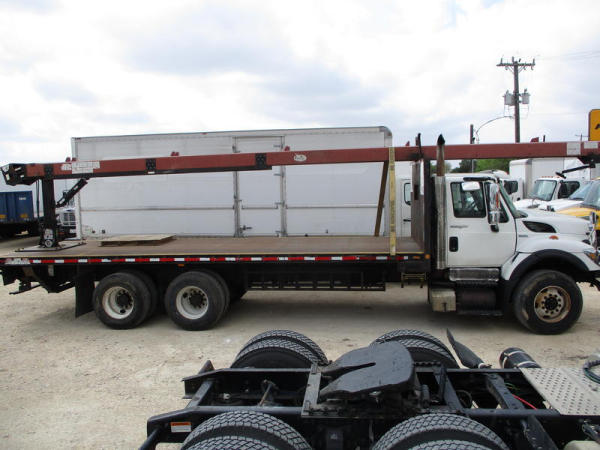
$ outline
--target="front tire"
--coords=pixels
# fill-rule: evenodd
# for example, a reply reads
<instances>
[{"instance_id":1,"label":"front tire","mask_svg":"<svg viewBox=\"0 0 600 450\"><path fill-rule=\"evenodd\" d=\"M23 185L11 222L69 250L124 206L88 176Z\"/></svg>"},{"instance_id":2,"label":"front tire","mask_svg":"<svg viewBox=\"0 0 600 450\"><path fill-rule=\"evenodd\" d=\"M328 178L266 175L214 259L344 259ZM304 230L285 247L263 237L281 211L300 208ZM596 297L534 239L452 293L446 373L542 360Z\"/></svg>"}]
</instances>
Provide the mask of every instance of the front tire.
<instances>
[{"instance_id":1,"label":"front tire","mask_svg":"<svg viewBox=\"0 0 600 450\"><path fill-rule=\"evenodd\" d=\"M583 301L581 291L573 279L569 276L561 272L549 270L538 270L527 274L516 287L513 296L513 313L520 323L532 331L539 334L559 334L570 328L578 319L582 313Z\"/></svg>"}]
</instances>

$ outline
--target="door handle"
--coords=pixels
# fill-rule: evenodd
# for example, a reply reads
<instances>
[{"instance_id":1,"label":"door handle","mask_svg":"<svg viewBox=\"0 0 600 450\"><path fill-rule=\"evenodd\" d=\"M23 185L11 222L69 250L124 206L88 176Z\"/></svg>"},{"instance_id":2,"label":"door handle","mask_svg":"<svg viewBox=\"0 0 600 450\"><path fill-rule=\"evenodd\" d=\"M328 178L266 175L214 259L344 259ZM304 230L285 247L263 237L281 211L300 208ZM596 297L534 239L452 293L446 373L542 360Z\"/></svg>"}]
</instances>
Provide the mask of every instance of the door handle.
<instances>
[{"instance_id":1,"label":"door handle","mask_svg":"<svg viewBox=\"0 0 600 450\"><path fill-rule=\"evenodd\" d=\"M449 238L449 251L452 252L457 252L459 247L458 242L458 237L457 237L454 236Z\"/></svg>"}]
</instances>

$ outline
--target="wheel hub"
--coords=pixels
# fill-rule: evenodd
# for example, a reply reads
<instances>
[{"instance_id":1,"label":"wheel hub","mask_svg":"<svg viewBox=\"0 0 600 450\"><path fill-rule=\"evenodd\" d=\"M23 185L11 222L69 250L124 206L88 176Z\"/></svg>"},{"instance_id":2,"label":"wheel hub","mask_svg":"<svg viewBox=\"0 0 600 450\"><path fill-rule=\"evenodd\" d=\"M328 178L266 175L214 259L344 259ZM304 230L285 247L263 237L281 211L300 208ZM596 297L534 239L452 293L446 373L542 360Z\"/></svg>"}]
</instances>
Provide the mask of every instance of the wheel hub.
<instances>
[{"instance_id":1,"label":"wheel hub","mask_svg":"<svg viewBox=\"0 0 600 450\"><path fill-rule=\"evenodd\" d=\"M194 286L186 286L180 290L176 297L176 304L178 312L184 317L191 320L196 320L203 316L208 311L209 305L209 299L206 293L198 287Z\"/></svg>"},{"instance_id":2,"label":"wheel hub","mask_svg":"<svg viewBox=\"0 0 600 450\"><path fill-rule=\"evenodd\" d=\"M117 306L123 310L124 310L129 306L130 306L132 302L130 297L127 293L123 292L120 292L117 296L115 301Z\"/></svg>"},{"instance_id":3,"label":"wheel hub","mask_svg":"<svg viewBox=\"0 0 600 450\"><path fill-rule=\"evenodd\" d=\"M553 311L562 306L562 304L561 300L557 297L553 295L549 295L551 296L546 297L544 301L543 302L543 306L546 311Z\"/></svg>"},{"instance_id":4,"label":"wheel hub","mask_svg":"<svg viewBox=\"0 0 600 450\"><path fill-rule=\"evenodd\" d=\"M549 323L555 323L564 319L569 313L571 309L571 299L566 290L558 286L549 286L539 291L534 300L534 311L538 318Z\"/></svg>"},{"instance_id":5,"label":"wheel hub","mask_svg":"<svg viewBox=\"0 0 600 450\"><path fill-rule=\"evenodd\" d=\"M191 305L197 308L201 308L204 304L206 301L205 297L200 293L196 291L189 295L189 301Z\"/></svg>"},{"instance_id":6,"label":"wheel hub","mask_svg":"<svg viewBox=\"0 0 600 450\"><path fill-rule=\"evenodd\" d=\"M134 294L127 289L121 286L114 286L108 289L107 289L102 298L102 305L103 309L107 315L114 319L123 319L129 316L134 311Z\"/></svg>"}]
</instances>

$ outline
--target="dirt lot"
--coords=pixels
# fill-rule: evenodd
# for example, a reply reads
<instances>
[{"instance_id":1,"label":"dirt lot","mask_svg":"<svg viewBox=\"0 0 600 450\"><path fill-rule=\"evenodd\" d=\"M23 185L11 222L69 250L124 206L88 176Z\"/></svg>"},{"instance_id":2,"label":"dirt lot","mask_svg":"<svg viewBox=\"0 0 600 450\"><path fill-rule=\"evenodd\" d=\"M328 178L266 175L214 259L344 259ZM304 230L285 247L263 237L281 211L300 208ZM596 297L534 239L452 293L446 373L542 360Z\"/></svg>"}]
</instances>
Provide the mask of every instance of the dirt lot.
<instances>
[{"instance_id":1,"label":"dirt lot","mask_svg":"<svg viewBox=\"0 0 600 450\"><path fill-rule=\"evenodd\" d=\"M446 327L487 361L496 365L499 353L508 346L523 346L544 366L580 366L588 354L600 348L600 292L583 285L585 305L581 320L573 329L561 336L535 336L508 319L469 317L439 314L429 311L424 288L392 286L387 292L374 293L252 292L234 306L216 329L203 332L188 332L178 328L165 316L157 316L135 330L117 331L106 328L91 314L75 319L73 290L58 294L48 294L40 288L18 296L8 295L17 285L0 287L0 422L0 448L111 448L135 448L145 440L145 423L149 416L185 406L181 378L196 372L208 357L218 367L227 366L247 339L267 329L291 329L304 333L321 345L329 358L334 359L346 351L365 345L386 331L402 328L417 328L443 338ZM21 240L0 243L0 248L28 245Z\"/></svg>"}]
</instances>

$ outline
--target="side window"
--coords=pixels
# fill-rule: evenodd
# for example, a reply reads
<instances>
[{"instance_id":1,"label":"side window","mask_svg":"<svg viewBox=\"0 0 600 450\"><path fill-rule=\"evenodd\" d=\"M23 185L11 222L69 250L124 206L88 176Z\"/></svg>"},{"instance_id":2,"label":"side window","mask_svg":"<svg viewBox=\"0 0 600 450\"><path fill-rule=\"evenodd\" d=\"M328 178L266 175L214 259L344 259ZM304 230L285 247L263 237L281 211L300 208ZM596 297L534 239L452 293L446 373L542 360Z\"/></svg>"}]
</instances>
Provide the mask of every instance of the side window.
<instances>
[{"instance_id":1,"label":"side window","mask_svg":"<svg viewBox=\"0 0 600 450\"><path fill-rule=\"evenodd\" d=\"M412 187L410 183L406 183L404 186L404 190L403 195L404 197L404 201L407 205L411 205L411 199Z\"/></svg>"},{"instance_id":2,"label":"side window","mask_svg":"<svg viewBox=\"0 0 600 450\"><path fill-rule=\"evenodd\" d=\"M481 188L474 191L464 191L462 188L462 183L457 182L455 183L451 183L451 190L454 216L460 218L479 218L486 217L486 210L483 192Z\"/></svg>"},{"instance_id":3,"label":"side window","mask_svg":"<svg viewBox=\"0 0 600 450\"><path fill-rule=\"evenodd\" d=\"M580 187L580 183L577 181L568 181L564 183L566 185L567 189L567 197L571 195L574 192Z\"/></svg>"},{"instance_id":4,"label":"side window","mask_svg":"<svg viewBox=\"0 0 600 450\"><path fill-rule=\"evenodd\" d=\"M504 180L504 187L507 192L509 195L514 193L518 191L518 182L516 181L510 181L506 180L505 182Z\"/></svg>"},{"instance_id":5,"label":"side window","mask_svg":"<svg viewBox=\"0 0 600 450\"><path fill-rule=\"evenodd\" d=\"M560 198L564 198L568 197L568 189L566 183L562 183L562 181L559 186L558 195L557 197L560 199Z\"/></svg>"}]
</instances>

